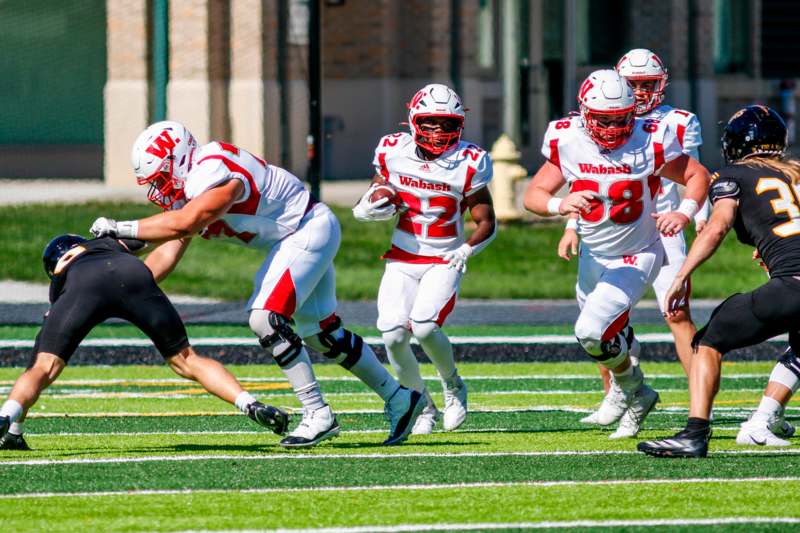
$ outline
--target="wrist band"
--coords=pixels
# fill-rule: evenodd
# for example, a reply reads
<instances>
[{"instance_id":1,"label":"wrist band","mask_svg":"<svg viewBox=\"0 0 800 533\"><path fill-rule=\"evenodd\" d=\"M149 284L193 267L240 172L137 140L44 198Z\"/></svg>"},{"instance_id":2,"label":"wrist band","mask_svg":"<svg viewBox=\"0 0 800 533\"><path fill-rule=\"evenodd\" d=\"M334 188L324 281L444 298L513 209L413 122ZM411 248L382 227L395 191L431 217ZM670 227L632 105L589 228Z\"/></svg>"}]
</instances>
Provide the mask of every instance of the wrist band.
<instances>
[{"instance_id":1,"label":"wrist band","mask_svg":"<svg viewBox=\"0 0 800 533\"><path fill-rule=\"evenodd\" d=\"M565 229L573 230L577 230L578 226L578 222L576 218L569 218L566 224Z\"/></svg>"},{"instance_id":2,"label":"wrist band","mask_svg":"<svg viewBox=\"0 0 800 533\"><path fill-rule=\"evenodd\" d=\"M121 221L117 222L117 237L122 238L137 238L138 232L138 220L131 221Z\"/></svg>"},{"instance_id":3,"label":"wrist band","mask_svg":"<svg viewBox=\"0 0 800 533\"><path fill-rule=\"evenodd\" d=\"M562 202L562 198L553 197L547 201L547 210L549 214L554 215L560 215L560 207Z\"/></svg>"},{"instance_id":4,"label":"wrist band","mask_svg":"<svg viewBox=\"0 0 800 533\"><path fill-rule=\"evenodd\" d=\"M685 215L691 220L694 216L699 210L699 206L697 202L691 199L686 198L682 200L679 207L676 211Z\"/></svg>"}]
</instances>

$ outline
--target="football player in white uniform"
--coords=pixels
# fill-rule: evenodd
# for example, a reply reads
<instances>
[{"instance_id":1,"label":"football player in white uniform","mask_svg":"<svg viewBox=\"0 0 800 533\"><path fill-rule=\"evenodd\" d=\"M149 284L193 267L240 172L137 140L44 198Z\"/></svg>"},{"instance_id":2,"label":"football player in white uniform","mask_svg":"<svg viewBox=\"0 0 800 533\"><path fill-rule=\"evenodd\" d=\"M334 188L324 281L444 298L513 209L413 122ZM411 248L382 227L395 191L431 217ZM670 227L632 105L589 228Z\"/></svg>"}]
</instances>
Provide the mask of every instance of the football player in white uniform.
<instances>
[{"instance_id":1,"label":"football player in white uniform","mask_svg":"<svg viewBox=\"0 0 800 533\"><path fill-rule=\"evenodd\" d=\"M448 431L456 429L464 422L467 412L467 389L455 366L452 345L441 328L454 306L468 259L485 248L495 236L496 226L491 197L487 185L492 176L492 164L489 154L474 144L460 139L465 117L465 110L458 95L446 85L430 84L418 91L407 106L410 133L396 133L385 136L379 141L373 162L376 172L372 185L352 211L360 221L388 220L398 215L390 249L383 257L387 261L378 296L378 327L381 331L389 359L402 385L424 393L428 405L413 429L413 434L427 434L432 432L439 413L421 377L419 365L410 347L411 335L416 338L437 369L443 383L444 395L443 428ZM397 194L395 203L387 197L372 201L373 192L387 184ZM468 209L476 227L468 239L464 233L463 212Z\"/></svg>"},{"instance_id":2,"label":"football player in white uniform","mask_svg":"<svg viewBox=\"0 0 800 533\"><path fill-rule=\"evenodd\" d=\"M148 198L166 211L142 220L117 221L103 217L96 220L91 230L93 234L163 242L145 260L158 282L166 277L174 268L195 235L265 250L268 255L255 277L255 287L248 305L250 327L283 371L303 407L303 420L280 444L286 447L312 446L339 433L340 429L330 407L325 403L304 344L344 366L384 399L391 432L384 444L396 444L406 439L425 403L423 395L401 386L380 363L370 347L357 334L345 329L336 314L335 277L333 262L340 243L340 225L329 207L315 200L294 175L266 162L243 149L220 141L198 146L190 132L180 123L165 121L150 125L134 142L131 161L139 184L149 186Z\"/></svg>"},{"instance_id":3,"label":"football player in white uniform","mask_svg":"<svg viewBox=\"0 0 800 533\"><path fill-rule=\"evenodd\" d=\"M658 233L675 234L681 232L705 200L709 181L708 171L694 159L684 153L677 136L668 123L635 117L635 98L631 86L615 70L598 70L589 75L579 89L580 115L550 122L541 150L547 160L532 179L525 196L525 207L540 216L579 214L582 243L576 292L581 311L575 326L575 335L588 354L611 372L622 393L609 416L610 423L617 422L627 411L637 428L658 400L658 394L645 384L641 370L631 363L630 351L635 351L638 343L628 322L629 311L656 277L664 260L664 249ZM661 185L661 176L686 186L685 196L676 211L656 213L656 198ZM571 192L563 199L553 196L567 182Z\"/></svg>"},{"instance_id":4,"label":"football player in white uniform","mask_svg":"<svg viewBox=\"0 0 800 533\"><path fill-rule=\"evenodd\" d=\"M632 49L617 62L616 71L632 85L636 102L635 115L644 119L655 119L669 125L676 134L684 152L699 161L698 149L702 142L699 120L694 114L662 103L669 75L660 58L648 49ZM692 352L691 343L697 329L691 319L688 297L680 309L673 315L667 315L663 306L666 293L686 257L686 243L683 231L670 235L661 234L666 260L653 284L658 304L673 335L678 357L687 376L690 367ZM620 403L621 391L613 381L608 370L601 366L600 370L607 394L599 410L582 419L581 422L601 425L613 422L614 405ZM656 212L663 213L677 210L681 201L677 183L662 178L656 202ZM559 256L567 260L577 250L579 226L578 216L573 216L568 221L566 230L559 244ZM618 437L632 437L638 433L638 427L633 417L625 416L620 420L619 430L614 434ZM694 217L697 232L701 232L708 218L709 206L707 200Z\"/></svg>"}]
</instances>

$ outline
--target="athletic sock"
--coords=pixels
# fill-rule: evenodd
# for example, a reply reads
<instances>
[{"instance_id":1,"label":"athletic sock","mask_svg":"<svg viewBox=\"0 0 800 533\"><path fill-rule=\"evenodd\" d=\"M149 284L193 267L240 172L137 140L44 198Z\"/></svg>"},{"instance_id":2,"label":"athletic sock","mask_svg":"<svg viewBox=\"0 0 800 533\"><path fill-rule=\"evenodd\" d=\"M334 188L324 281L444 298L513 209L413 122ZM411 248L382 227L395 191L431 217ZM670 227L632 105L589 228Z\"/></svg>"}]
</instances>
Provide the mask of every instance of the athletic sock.
<instances>
[{"instance_id":1,"label":"athletic sock","mask_svg":"<svg viewBox=\"0 0 800 533\"><path fill-rule=\"evenodd\" d=\"M611 371L615 381L623 391L630 392L637 390L643 382L643 374L639 366L635 366L632 364L625 370L619 373Z\"/></svg>"},{"instance_id":2,"label":"athletic sock","mask_svg":"<svg viewBox=\"0 0 800 533\"><path fill-rule=\"evenodd\" d=\"M8 431L8 433L15 435L22 435L23 433L23 422L14 422L16 423L12 423Z\"/></svg>"},{"instance_id":3,"label":"athletic sock","mask_svg":"<svg viewBox=\"0 0 800 533\"><path fill-rule=\"evenodd\" d=\"M14 400L7 400L0 409L0 416L7 417L13 422L15 421L22 415L23 409L22 405L18 402Z\"/></svg>"},{"instance_id":4,"label":"athletic sock","mask_svg":"<svg viewBox=\"0 0 800 533\"><path fill-rule=\"evenodd\" d=\"M767 422L774 417L779 415L783 409L783 406L776 400L767 396L763 396L757 409L752 416L750 420Z\"/></svg>"},{"instance_id":5,"label":"athletic sock","mask_svg":"<svg viewBox=\"0 0 800 533\"><path fill-rule=\"evenodd\" d=\"M710 431L710 420L693 417L689 417L684 431L688 437L696 437L707 436Z\"/></svg>"},{"instance_id":6,"label":"athletic sock","mask_svg":"<svg viewBox=\"0 0 800 533\"><path fill-rule=\"evenodd\" d=\"M248 407L253 403L257 401L253 395L246 391L242 391L236 398L234 403L237 408L247 415L248 412Z\"/></svg>"},{"instance_id":7,"label":"athletic sock","mask_svg":"<svg viewBox=\"0 0 800 533\"><path fill-rule=\"evenodd\" d=\"M388 401L401 385L398 382L379 361L371 347L365 341L362 345L361 355L356 363L348 370L380 396L384 401Z\"/></svg>"},{"instance_id":8,"label":"athletic sock","mask_svg":"<svg viewBox=\"0 0 800 533\"><path fill-rule=\"evenodd\" d=\"M404 328L383 333L383 338L388 358L391 365L398 377L399 383L407 388L416 390L421 392L427 389L420 372L419 364L410 346L410 342L411 333Z\"/></svg>"},{"instance_id":9,"label":"athletic sock","mask_svg":"<svg viewBox=\"0 0 800 533\"><path fill-rule=\"evenodd\" d=\"M423 337L418 337L421 346L436 368L441 378L445 380L454 378L456 371L452 345L446 334L436 325L431 332Z\"/></svg>"},{"instance_id":10,"label":"athletic sock","mask_svg":"<svg viewBox=\"0 0 800 533\"><path fill-rule=\"evenodd\" d=\"M297 357L286 366L281 368L297 397L305 409L313 411L326 406L318 383L316 380L308 353L303 347Z\"/></svg>"}]
</instances>

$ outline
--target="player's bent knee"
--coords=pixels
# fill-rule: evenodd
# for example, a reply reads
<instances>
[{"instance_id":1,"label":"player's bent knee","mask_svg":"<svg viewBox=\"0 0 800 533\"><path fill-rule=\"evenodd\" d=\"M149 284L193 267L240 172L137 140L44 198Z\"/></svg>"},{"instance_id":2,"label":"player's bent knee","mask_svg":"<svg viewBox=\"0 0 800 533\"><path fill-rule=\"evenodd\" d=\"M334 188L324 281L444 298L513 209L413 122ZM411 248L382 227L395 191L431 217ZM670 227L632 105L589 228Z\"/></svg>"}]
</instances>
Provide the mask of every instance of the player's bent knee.
<instances>
[{"instance_id":1,"label":"player's bent knee","mask_svg":"<svg viewBox=\"0 0 800 533\"><path fill-rule=\"evenodd\" d=\"M44 352L39 352L36 356L30 368L34 369L44 375L48 385L55 381L66 366L66 362L56 355Z\"/></svg>"},{"instance_id":2,"label":"player's bent knee","mask_svg":"<svg viewBox=\"0 0 800 533\"><path fill-rule=\"evenodd\" d=\"M619 333L609 340L602 340L602 335L599 328L588 320L583 320L579 319L575 326L575 335L579 343L587 353L591 357L603 366L609 369L616 368L625 361L628 351L628 344L623 334Z\"/></svg>"},{"instance_id":3,"label":"player's bent knee","mask_svg":"<svg viewBox=\"0 0 800 533\"><path fill-rule=\"evenodd\" d=\"M413 335L418 339L423 340L433 335L440 330L439 326L436 322L428 321L423 322L411 321L411 328Z\"/></svg>"},{"instance_id":4,"label":"player's bent knee","mask_svg":"<svg viewBox=\"0 0 800 533\"><path fill-rule=\"evenodd\" d=\"M410 339L410 332L405 327L399 326L391 330L382 332L382 339L387 349L392 350L398 349L408 343Z\"/></svg>"},{"instance_id":5,"label":"player's bent knee","mask_svg":"<svg viewBox=\"0 0 800 533\"><path fill-rule=\"evenodd\" d=\"M252 330L258 335L260 344L273 358L280 367L287 367L299 356L303 349L302 340L293 330L287 318L275 312L263 310L253 310L250 315L249 324Z\"/></svg>"},{"instance_id":6,"label":"player's bent knee","mask_svg":"<svg viewBox=\"0 0 800 533\"><path fill-rule=\"evenodd\" d=\"M347 369L351 368L360 360L364 346L364 341L362 337L342 327L341 319L337 316L334 320L315 335L304 338L305 343L318 352Z\"/></svg>"}]
</instances>

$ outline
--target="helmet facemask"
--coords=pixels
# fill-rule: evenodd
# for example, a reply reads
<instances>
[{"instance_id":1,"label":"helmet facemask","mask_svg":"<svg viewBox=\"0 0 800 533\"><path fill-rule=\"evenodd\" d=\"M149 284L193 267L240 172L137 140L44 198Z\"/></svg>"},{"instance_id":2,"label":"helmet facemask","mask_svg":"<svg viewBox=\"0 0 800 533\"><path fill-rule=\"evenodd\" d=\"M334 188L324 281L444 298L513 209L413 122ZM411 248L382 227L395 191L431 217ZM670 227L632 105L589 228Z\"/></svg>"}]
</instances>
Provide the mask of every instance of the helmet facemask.
<instances>
[{"instance_id":1,"label":"helmet facemask","mask_svg":"<svg viewBox=\"0 0 800 533\"><path fill-rule=\"evenodd\" d=\"M447 151L459 142L463 128L464 117L459 115L432 114L414 115L412 125L415 143L425 151L437 156Z\"/></svg>"},{"instance_id":2,"label":"helmet facemask","mask_svg":"<svg viewBox=\"0 0 800 533\"><path fill-rule=\"evenodd\" d=\"M640 76L634 77L630 76L626 78L633 89L636 102L635 113L639 116L646 114L660 105L663 100L665 90L667 83L667 76L665 74L658 76Z\"/></svg>"},{"instance_id":3,"label":"helmet facemask","mask_svg":"<svg viewBox=\"0 0 800 533\"><path fill-rule=\"evenodd\" d=\"M599 111L591 109L585 105L581 105L581 114L584 126L595 143L606 149L615 149L623 145L632 134L634 125L634 107L617 110L607 110Z\"/></svg>"}]
</instances>

